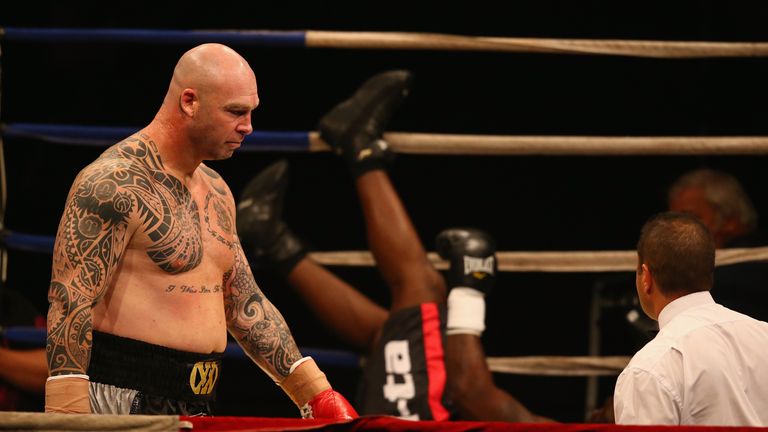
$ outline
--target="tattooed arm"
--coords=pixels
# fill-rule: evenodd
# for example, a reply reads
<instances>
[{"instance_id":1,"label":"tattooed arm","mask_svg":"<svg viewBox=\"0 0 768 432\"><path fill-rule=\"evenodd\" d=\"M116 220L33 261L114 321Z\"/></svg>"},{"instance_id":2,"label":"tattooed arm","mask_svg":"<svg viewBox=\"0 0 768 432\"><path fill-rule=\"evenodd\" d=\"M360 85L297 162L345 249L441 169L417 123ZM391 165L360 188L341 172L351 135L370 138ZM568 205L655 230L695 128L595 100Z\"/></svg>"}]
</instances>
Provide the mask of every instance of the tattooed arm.
<instances>
[{"instance_id":1,"label":"tattooed arm","mask_svg":"<svg viewBox=\"0 0 768 432\"><path fill-rule=\"evenodd\" d=\"M205 221L209 231L232 250L234 254L234 266L223 275L225 311L228 330L251 359L271 377L275 382L280 383L289 374L291 366L302 357L288 327L279 311L266 297L256 283L242 248L236 236L234 219L235 209L234 197L226 184L216 172L202 164L201 169L211 178L211 185L218 198L206 199L205 210ZM213 230L209 221L210 207L216 215L217 225L221 231L234 236L234 241L227 241Z\"/></svg>"},{"instance_id":2,"label":"tattooed arm","mask_svg":"<svg viewBox=\"0 0 768 432\"><path fill-rule=\"evenodd\" d=\"M224 275L225 294L224 295L226 316L229 331L248 355L275 381L279 383L288 375L292 364L302 357L288 327L280 313L264 295L256 283L239 242L235 242L235 263L232 269Z\"/></svg>"},{"instance_id":3,"label":"tattooed arm","mask_svg":"<svg viewBox=\"0 0 768 432\"><path fill-rule=\"evenodd\" d=\"M47 347L48 368L51 376L80 375L83 379L88 367L92 342L92 308L103 296L115 268L121 257L128 239L129 215L134 205L132 195L121 187L121 174L114 164L108 159L98 161L83 170L76 179L70 191L59 226L54 248L52 276L48 297L49 301ZM47 388L46 411L57 411L58 402L49 407L50 395L58 394L84 393L87 401L87 387L79 383L76 389L52 388L67 380L48 380L51 386ZM81 394L71 396L82 398Z\"/></svg>"},{"instance_id":4,"label":"tattooed arm","mask_svg":"<svg viewBox=\"0 0 768 432\"><path fill-rule=\"evenodd\" d=\"M290 332L280 313L265 297L255 282L241 245L236 239L232 246L235 256L233 268L224 275L224 291L225 309L229 331L248 354L285 392L300 410L303 418L351 419L359 416L346 399L332 388L325 375L310 357L302 357ZM234 202L232 198L231 207L234 215Z\"/></svg>"}]
</instances>

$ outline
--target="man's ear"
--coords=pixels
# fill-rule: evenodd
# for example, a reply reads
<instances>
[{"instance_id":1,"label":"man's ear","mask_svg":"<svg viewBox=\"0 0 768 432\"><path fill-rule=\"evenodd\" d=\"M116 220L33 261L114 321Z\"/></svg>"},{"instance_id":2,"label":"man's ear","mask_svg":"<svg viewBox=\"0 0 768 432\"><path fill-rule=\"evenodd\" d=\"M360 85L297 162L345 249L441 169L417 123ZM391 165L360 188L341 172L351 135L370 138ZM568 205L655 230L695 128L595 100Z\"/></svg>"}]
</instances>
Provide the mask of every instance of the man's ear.
<instances>
[{"instance_id":1,"label":"man's ear","mask_svg":"<svg viewBox=\"0 0 768 432\"><path fill-rule=\"evenodd\" d=\"M645 295L649 295L655 286L655 281L651 272L647 264L642 264L641 287Z\"/></svg>"},{"instance_id":2,"label":"man's ear","mask_svg":"<svg viewBox=\"0 0 768 432\"><path fill-rule=\"evenodd\" d=\"M179 102L181 110L189 117L194 117L199 107L199 99L197 93L194 89L186 88L181 93Z\"/></svg>"}]
</instances>

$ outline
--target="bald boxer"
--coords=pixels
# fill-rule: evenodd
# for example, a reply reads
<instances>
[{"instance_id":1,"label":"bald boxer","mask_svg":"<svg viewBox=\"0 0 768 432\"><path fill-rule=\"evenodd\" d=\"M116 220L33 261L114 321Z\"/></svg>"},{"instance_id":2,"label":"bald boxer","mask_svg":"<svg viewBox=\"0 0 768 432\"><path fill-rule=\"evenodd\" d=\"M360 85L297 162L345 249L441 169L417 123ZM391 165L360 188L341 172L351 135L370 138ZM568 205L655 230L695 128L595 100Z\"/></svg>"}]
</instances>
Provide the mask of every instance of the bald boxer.
<instances>
[{"instance_id":1,"label":"bald boxer","mask_svg":"<svg viewBox=\"0 0 768 432\"><path fill-rule=\"evenodd\" d=\"M365 219L368 242L378 268L389 286L392 302L388 309L377 304L306 256L306 248L281 219L282 202L288 179L288 164L280 161L266 169L247 185L238 205L238 228L252 262L272 269L283 275L327 326L368 354L357 406L362 414L392 415L411 420L445 420L454 418L535 422L547 420L530 412L512 396L496 387L487 366L480 339L484 324L484 296L495 278L494 251L488 236L473 230L455 230L445 234L450 240L441 238L442 252L448 259L461 265L452 266L452 271L463 273L464 256L474 257L482 253L474 282L467 278L444 278L431 264L407 212L392 184L385 168L394 156L382 135L394 111L409 92L412 75L406 71L389 71L374 76L361 85L353 95L335 106L320 119L318 127L322 136L344 160L354 181ZM446 338L446 298L449 288L455 288L448 298Z\"/></svg>"},{"instance_id":2,"label":"bald boxer","mask_svg":"<svg viewBox=\"0 0 768 432\"><path fill-rule=\"evenodd\" d=\"M237 237L233 195L222 177L201 162L229 158L252 130L251 113L259 104L255 74L244 58L226 46L205 43L186 52L176 65L167 94L155 118L148 126L113 146L79 173L68 195L56 238L49 298L47 351L50 376L46 385L46 411L68 413L158 414L209 415L222 369L221 357L227 343L227 329L250 358L290 396L306 418L356 418L356 413L342 396L335 392L311 358L302 357L286 323L255 282Z\"/></svg>"}]
</instances>

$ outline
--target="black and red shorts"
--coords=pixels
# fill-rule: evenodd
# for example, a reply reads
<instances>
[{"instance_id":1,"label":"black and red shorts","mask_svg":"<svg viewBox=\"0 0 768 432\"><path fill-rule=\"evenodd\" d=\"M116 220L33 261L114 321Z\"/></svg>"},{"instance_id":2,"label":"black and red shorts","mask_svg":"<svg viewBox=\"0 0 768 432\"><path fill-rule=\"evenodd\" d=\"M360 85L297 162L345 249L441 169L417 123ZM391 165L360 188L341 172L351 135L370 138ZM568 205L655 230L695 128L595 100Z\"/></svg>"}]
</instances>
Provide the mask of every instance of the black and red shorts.
<instances>
[{"instance_id":1,"label":"black and red shorts","mask_svg":"<svg viewBox=\"0 0 768 432\"><path fill-rule=\"evenodd\" d=\"M444 307L435 303L427 303L393 312L383 326L380 339L364 366L363 379L357 405L362 415L390 415L413 420L447 420L450 416L445 399L446 375L444 357L445 311Z\"/></svg>"}]
</instances>

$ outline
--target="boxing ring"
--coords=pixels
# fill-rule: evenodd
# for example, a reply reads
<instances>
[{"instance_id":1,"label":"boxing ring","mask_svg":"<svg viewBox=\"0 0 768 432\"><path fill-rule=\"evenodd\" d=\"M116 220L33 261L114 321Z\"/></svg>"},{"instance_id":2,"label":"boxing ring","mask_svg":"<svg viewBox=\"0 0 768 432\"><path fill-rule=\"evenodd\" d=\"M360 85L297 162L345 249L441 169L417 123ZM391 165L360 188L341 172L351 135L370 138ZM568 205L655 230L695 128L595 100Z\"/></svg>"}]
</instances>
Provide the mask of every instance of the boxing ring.
<instances>
[{"instance_id":1,"label":"boxing ring","mask_svg":"<svg viewBox=\"0 0 768 432\"><path fill-rule=\"evenodd\" d=\"M639 432L643 431L718 432L726 432L737 430L732 427L649 426L627 426L600 424L537 424L493 422L470 422L464 421L446 422L426 421L412 422L391 417L375 416L368 416L349 421L336 422L325 420L308 419L304 420L280 418L153 416L139 415L124 416L112 415L55 414L43 413L0 413L0 430L36 430L107 431L134 431L173 432L196 431L265 432L318 430L336 432L368 430L381 430L403 432L416 430L442 432L499 431L566 432L601 432L616 431ZM741 430L765 430L765 428L737 428Z\"/></svg>"},{"instance_id":2,"label":"boxing ring","mask_svg":"<svg viewBox=\"0 0 768 432\"><path fill-rule=\"evenodd\" d=\"M768 57L768 43L684 42L614 40L542 39L458 36L445 34L309 31L190 31L168 30L0 28L0 41L33 43L55 41L59 43L132 43L193 45L206 42L220 42L236 47L268 47L278 49L417 50L472 51L506 53L526 53L582 55L631 56L664 59L681 58ZM387 132L385 138L396 153L432 155L563 156L627 156L768 155L768 136L529 136L433 134L400 132ZM15 180L6 178L6 163L2 149L18 140L33 140L47 145L107 148L141 127L27 123L2 123L0 149L0 267L0 276L4 285L9 271L7 254L8 249L47 254L52 252L54 238L36 233L22 233L5 226L6 184ZM498 251L499 270L507 272L563 272L567 273L632 272L636 266L635 250L596 250L592 251ZM590 356L554 356L488 357L488 363L493 372L536 375L591 377L587 389L587 410L596 406L596 376L617 375L630 359L625 356L598 356L594 332L590 344ZM245 139L240 152L325 152L331 150L316 131L273 131L257 130ZM154 430L180 430L194 423L194 430L287 430L327 426L327 422L266 420L224 419L164 419ZM334 266L374 266L373 258L368 251L311 252L311 258L322 264ZM717 266L768 260L768 246L717 250ZM321 364L353 368L360 367L360 357L348 352L302 347L302 353L312 356ZM357 422L336 426L339 430L372 428L407 429L411 423L401 424L391 419L368 418ZM44 330L12 326L3 330L5 338L45 345ZM521 425L521 430L601 430L644 429L639 427L593 426L582 429L577 425ZM479 425L460 422L450 426L421 422L424 430L465 430ZM225 356L234 361L246 358L238 346L231 342ZM431 251L428 256L438 269L446 269L448 264ZM483 430L508 429L510 425L482 423ZM34 424L40 418L21 418L22 425ZM593 298L593 316L597 307Z\"/></svg>"}]
</instances>

